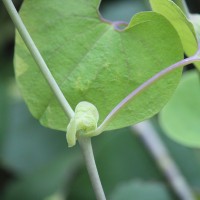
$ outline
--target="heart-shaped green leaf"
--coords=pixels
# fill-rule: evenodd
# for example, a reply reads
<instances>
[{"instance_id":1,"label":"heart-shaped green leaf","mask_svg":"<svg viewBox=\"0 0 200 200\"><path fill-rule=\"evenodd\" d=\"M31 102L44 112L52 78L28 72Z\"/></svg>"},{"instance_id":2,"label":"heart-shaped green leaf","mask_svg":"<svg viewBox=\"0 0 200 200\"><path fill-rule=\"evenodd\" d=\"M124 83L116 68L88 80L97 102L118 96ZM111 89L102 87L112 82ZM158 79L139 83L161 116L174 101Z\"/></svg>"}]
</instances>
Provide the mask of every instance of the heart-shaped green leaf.
<instances>
[{"instance_id":1,"label":"heart-shaped green leaf","mask_svg":"<svg viewBox=\"0 0 200 200\"><path fill-rule=\"evenodd\" d=\"M161 0L163 1L157 0L150 0L150 1L153 11L157 12L166 17L171 23L177 31L181 40L184 50L187 55L187 56L191 56L196 52L198 45L195 31L193 25L186 17L182 11L173 1L169 0ZM198 63L197 62L196 66L199 70L200 68L200 64Z\"/></svg>"},{"instance_id":2,"label":"heart-shaped green leaf","mask_svg":"<svg viewBox=\"0 0 200 200\"><path fill-rule=\"evenodd\" d=\"M200 115L200 94L199 77L196 72L187 72L183 77L183 78L175 93L172 98L164 108L161 113L160 118L161 126L165 131L167 135L176 141L189 146L194 147L200 147L200 121L199 123Z\"/></svg>"},{"instance_id":3,"label":"heart-shaped green leaf","mask_svg":"<svg viewBox=\"0 0 200 200\"><path fill-rule=\"evenodd\" d=\"M86 101L90 102L96 106L100 115L99 123L101 123L112 109L124 98L132 91L145 81L161 70L178 61L183 58L183 51L179 36L169 21L159 14L151 12L147 12L136 15L132 20L130 26L123 31L117 31L112 24L105 23L99 15L98 10L99 1L89 0L68 1L62 0L58 1L54 0L51 1L45 0L30 1L28 0L24 2L21 11L21 15L29 31L45 60L62 91L73 109L81 101ZM30 55L19 35L16 38L15 69L17 80L23 95L28 106L33 115L44 125L51 128L62 130L66 130L69 120L64 113L48 86ZM138 122L150 117L159 111L167 101L176 87L181 75L181 70L176 70L160 80L139 95L121 111L108 126L106 130L121 128Z\"/></svg>"}]
</instances>

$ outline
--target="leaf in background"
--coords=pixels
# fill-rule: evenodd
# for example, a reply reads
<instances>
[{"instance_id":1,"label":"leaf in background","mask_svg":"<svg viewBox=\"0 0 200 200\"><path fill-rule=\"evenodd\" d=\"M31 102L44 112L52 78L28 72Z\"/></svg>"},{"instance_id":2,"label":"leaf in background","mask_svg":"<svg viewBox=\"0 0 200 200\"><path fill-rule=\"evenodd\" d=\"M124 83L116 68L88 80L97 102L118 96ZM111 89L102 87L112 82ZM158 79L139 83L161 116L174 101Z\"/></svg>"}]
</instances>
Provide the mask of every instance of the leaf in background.
<instances>
[{"instance_id":1,"label":"leaf in background","mask_svg":"<svg viewBox=\"0 0 200 200\"><path fill-rule=\"evenodd\" d=\"M9 184L6 185L5 195L4 200L22 199L36 200L40 200L59 191L64 195L69 192L69 184L75 173L82 163L81 155L79 153L76 148L72 149L68 149L66 143L65 134L60 133L57 131L53 131L43 127L32 117L23 103L14 101L9 97L6 121L8 120L5 124L4 140L2 141L1 152L1 166L17 176L17 180L10 180Z\"/></svg>"},{"instance_id":2,"label":"leaf in background","mask_svg":"<svg viewBox=\"0 0 200 200\"><path fill-rule=\"evenodd\" d=\"M183 47L184 50L187 55L188 56L192 56L197 50L198 43L197 42L196 34L194 28L192 24L186 17L182 11L173 1L169 0L161 0L163 1L157 0L150 0L150 3L152 7L153 11L157 12L166 17L171 23L177 31L181 40ZM199 70L200 69L200 65L199 63L195 63L195 64Z\"/></svg>"},{"instance_id":3,"label":"leaf in background","mask_svg":"<svg viewBox=\"0 0 200 200\"><path fill-rule=\"evenodd\" d=\"M196 195L199 195L200 193L200 149L194 148L189 147L182 144L183 143L178 143L167 136L162 129L158 120L154 118L153 123L154 121L154 126L160 135L168 150L171 156L174 160L179 168L182 174L185 178L190 187Z\"/></svg>"},{"instance_id":4,"label":"leaf in background","mask_svg":"<svg viewBox=\"0 0 200 200\"><path fill-rule=\"evenodd\" d=\"M167 147L170 152L170 153L181 171L183 176L184 176L194 193L199 195L200 193L200 149L190 148L186 147L188 146L183 146L182 144L178 144L174 141L169 138L164 137L165 143ZM188 161L189 159L189 163Z\"/></svg>"},{"instance_id":5,"label":"leaf in background","mask_svg":"<svg viewBox=\"0 0 200 200\"><path fill-rule=\"evenodd\" d=\"M113 193L109 199L112 200L129 200L133 199L140 200L171 200L172 198L169 193L166 187L166 186L161 183L152 182L132 181L128 182L126 182L121 184L115 189Z\"/></svg>"},{"instance_id":6,"label":"leaf in background","mask_svg":"<svg viewBox=\"0 0 200 200\"><path fill-rule=\"evenodd\" d=\"M197 72L191 71L193 72L188 72L184 75L182 80L175 93L171 99L161 112L160 117L160 122L162 127L168 136L176 141L188 146L193 147L200 147L200 121L199 123L200 115L200 94L199 77Z\"/></svg>"},{"instance_id":7,"label":"leaf in background","mask_svg":"<svg viewBox=\"0 0 200 200\"><path fill-rule=\"evenodd\" d=\"M150 156L148 151L140 139L137 134L132 133L129 128L126 128L114 131L110 131L97 137L93 137L93 145L95 154L95 158L103 186L106 194L109 196L116 187L123 182L127 182L133 179L140 180L160 182L166 183L166 180L161 173L158 166L156 164L155 160ZM156 123L156 127L169 151L172 158L176 163L188 183L195 194L200 193L200 150L198 149L188 148L177 143L167 137L160 128L157 121ZM71 189L69 199L83 200L84 199L95 199L94 193L93 193L86 169L83 166L80 170L77 176L71 181ZM77 188L79 188L79 192L77 192Z\"/></svg>"},{"instance_id":8,"label":"leaf in background","mask_svg":"<svg viewBox=\"0 0 200 200\"><path fill-rule=\"evenodd\" d=\"M37 121L30 115L24 103L20 102L16 103L9 105L9 110L7 119L9 119L9 123L6 123L5 134L3 143L2 148L2 162L3 166L13 171L18 175L25 176L32 173L48 163L51 163L55 160L62 155L66 157L73 155L76 157L78 152L76 150L68 149L65 137L65 134L50 130L39 125ZM67 165L67 159L66 162Z\"/></svg>"},{"instance_id":9,"label":"leaf in background","mask_svg":"<svg viewBox=\"0 0 200 200\"><path fill-rule=\"evenodd\" d=\"M93 103L97 108L100 114L99 124L115 106L134 89L162 69L167 67L183 58L183 52L179 38L176 32L170 23L163 17L155 13L146 13L141 15L137 15L137 19L142 19L136 26L132 27L121 32L114 30L113 26L102 22L99 18L97 10L99 1L92 0L88 1L81 0L77 1L43 1L25 1L21 10L21 15L36 44L44 57L52 73L70 104L73 108L81 101L87 101ZM16 43L15 66L17 81L20 87L24 97L33 115L44 125L48 127L65 131L68 123L69 122L61 108L29 54L21 38L17 34ZM175 71L156 83L152 87L141 94L132 102L123 109L107 129L115 129L136 123L150 117L159 111L167 101L176 87L181 74L181 70ZM144 22L142 21L149 16L150 20Z\"/></svg>"},{"instance_id":10,"label":"leaf in background","mask_svg":"<svg viewBox=\"0 0 200 200\"><path fill-rule=\"evenodd\" d=\"M57 192L59 192L64 196L68 194L70 187L70 183L75 173L79 167L80 163L79 155L71 154L67 156L65 155L61 155L55 159L50 163L31 174L14 182L10 183L6 190L4 200L12 200L16 199L27 200L41 200Z\"/></svg>"}]
</instances>

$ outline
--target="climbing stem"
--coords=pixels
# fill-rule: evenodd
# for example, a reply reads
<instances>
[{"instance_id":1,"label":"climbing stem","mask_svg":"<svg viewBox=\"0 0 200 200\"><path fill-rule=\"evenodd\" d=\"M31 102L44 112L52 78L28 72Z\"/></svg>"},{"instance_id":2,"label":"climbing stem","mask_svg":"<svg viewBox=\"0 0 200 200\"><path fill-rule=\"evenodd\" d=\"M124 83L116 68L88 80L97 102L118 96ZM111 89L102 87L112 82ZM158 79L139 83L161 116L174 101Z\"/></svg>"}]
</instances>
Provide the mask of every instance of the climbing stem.
<instances>
[{"instance_id":1,"label":"climbing stem","mask_svg":"<svg viewBox=\"0 0 200 200\"><path fill-rule=\"evenodd\" d=\"M12 1L10 0L3 0L4 3L6 8L18 31L25 43L35 61L39 67L42 73L53 92L66 114L70 119L74 116L74 112L66 99L54 78L46 64L39 51L33 41L27 30L14 6ZM94 189L94 191L98 200L104 200L106 199L104 193L100 180L96 166L93 153L91 142L90 138L79 137L78 141L82 150L85 160L87 169Z\"/></svg>"},{"instance_id":2,"label":"climbing stem","mask_svg":"<svg viewBox=\"0 0 200 200\"><path fill-rule=\"evenodd\" d=\"M95 190L96 198L98 200L106 200L106 199L101 183L97 169L94 158L91 142L91 138L89 137L80 137L78 140L79 143L82 150L83 156L84 156L86 165L89 175L92 185L94 192Z\"/></svg>"},{"instance_id":3,"label":"climbing stem","mask_svg":"<svg viewBox=\"0 0 200 200\"><path fill-rule=\"evenodd\" d=\"M72 118L74 114L74 112L66 99L62 92L51 73L46 64L39 51L33 41L27 30L14 6L12 1L10 0L3 0L3 1L8 12L24 42L29 50L31 54L38 66L46 80L53 92L55 96L59 102L66 114L69 118Z\"/></svg>"}]
</instances>

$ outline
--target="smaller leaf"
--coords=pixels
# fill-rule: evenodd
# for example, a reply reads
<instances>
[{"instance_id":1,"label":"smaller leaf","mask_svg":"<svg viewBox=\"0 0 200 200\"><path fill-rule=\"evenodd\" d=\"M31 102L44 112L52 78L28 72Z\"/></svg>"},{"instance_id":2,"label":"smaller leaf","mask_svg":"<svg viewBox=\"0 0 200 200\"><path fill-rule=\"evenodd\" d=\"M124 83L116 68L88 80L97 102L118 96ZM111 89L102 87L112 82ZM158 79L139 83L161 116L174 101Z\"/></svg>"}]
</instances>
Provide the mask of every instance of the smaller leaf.
<instances>
[{"instance_id":1,"label":"smaller leaf","mask_svg":"<svg viewBox=\"0 0 200 200\"><path fill-rule=\"evenodd\" d=\"M200 117L200 92L199 77L196 72L192 71L185 74L181 82L172 98L164 108L160 115L160 122L162 127L168 136L176 141L188 146L193 147L200 147L200 125L199 121Z\"/></svg>"},{"instance_id":2,"label":"smaller leaf","mask_svg":"<svg viewBox=\"0 0 200 200\"><path fill-rule=\"evenodd\" d=\"M168 19L174 27L179 35L180 38L182 42L183 48L188 57L189 56L193 55L196 52L197 48L197 43L196 34L194 28L192 24L186 17L182 11L173 1L169 0L161 0L163 1L157 0L150 0L151 5L153 10L154 11L159 13ZM200 69L200 65L196 66Z\"/></svg>"},{"instance_id":3,"label":"smaller leaf","mask_svg":"<svg viewBox=\"0 0 200 200\"><path fill-rule=\"evenodd\" d=\"M168 193L167 189L163 184L159 183L151 182L133 181L129 182L119 185L111 196L110 200L122 200L127 199L127 200L131 199L142 200L171 200L170 194Z\"/></svg>"}]
</instances>

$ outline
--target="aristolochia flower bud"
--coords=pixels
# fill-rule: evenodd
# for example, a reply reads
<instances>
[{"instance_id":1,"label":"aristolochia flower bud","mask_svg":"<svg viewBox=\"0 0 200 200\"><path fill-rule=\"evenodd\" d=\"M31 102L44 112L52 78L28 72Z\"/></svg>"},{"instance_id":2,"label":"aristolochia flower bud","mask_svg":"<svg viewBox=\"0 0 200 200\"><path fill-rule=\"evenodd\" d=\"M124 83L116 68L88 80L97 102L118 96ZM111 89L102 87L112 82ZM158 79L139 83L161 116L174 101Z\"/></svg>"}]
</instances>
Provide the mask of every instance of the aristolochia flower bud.
<instances>
[{"instance_id":1,"label":"aristolochia flower bud","mask_svg":"<svg viewBox=\"0 0 200 200\"><path fill-rule=\"evenodd\" d=\"M96 130L97 126L97 123L99 118L99 114L97 108L92 104L88 102L84 101L82 102L81 102L76 106L75 111L74 117L71 119L69 124L67 128L67 132L66 137L68 144L69 147L75 146L77 138L77 133L79 133L79 136L83 136L87 134L88 132Z\"/></svg>"}]
</instances>

